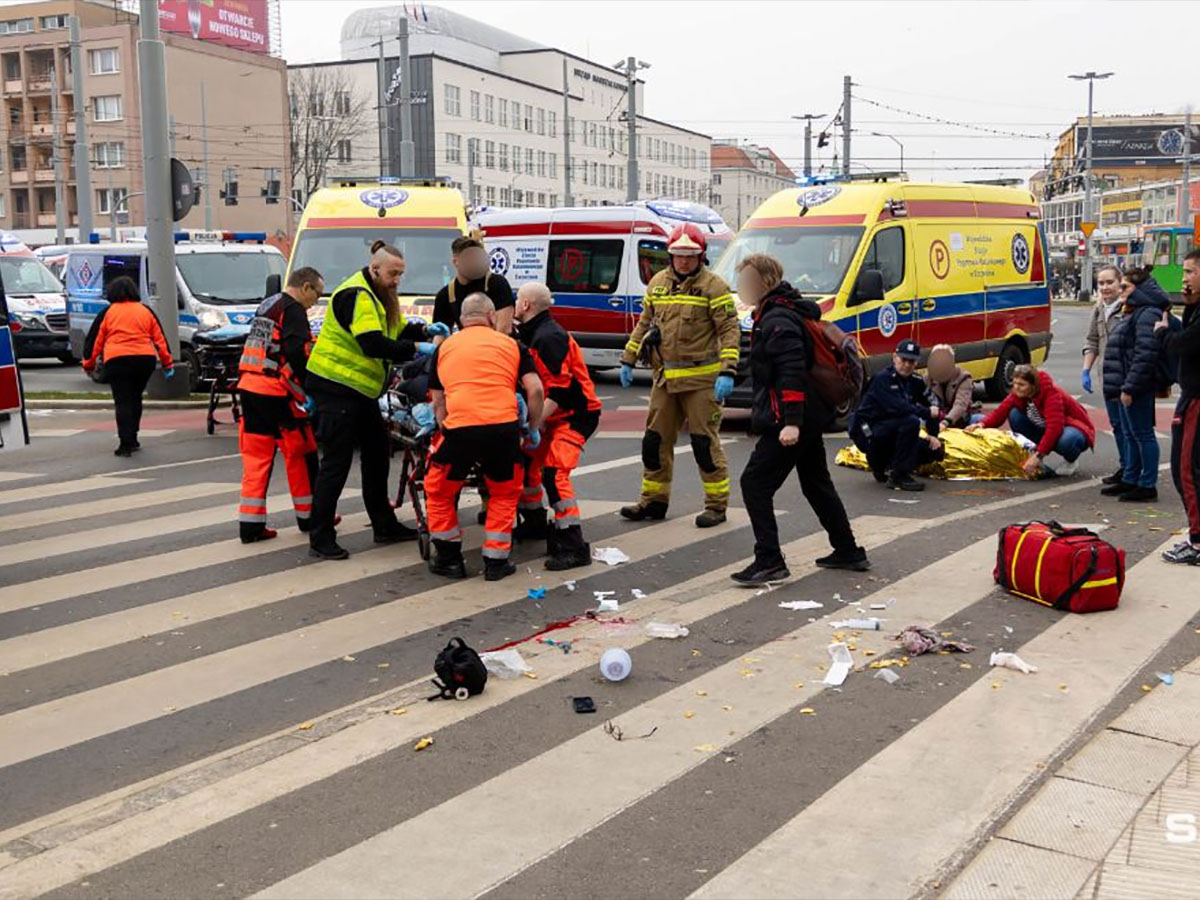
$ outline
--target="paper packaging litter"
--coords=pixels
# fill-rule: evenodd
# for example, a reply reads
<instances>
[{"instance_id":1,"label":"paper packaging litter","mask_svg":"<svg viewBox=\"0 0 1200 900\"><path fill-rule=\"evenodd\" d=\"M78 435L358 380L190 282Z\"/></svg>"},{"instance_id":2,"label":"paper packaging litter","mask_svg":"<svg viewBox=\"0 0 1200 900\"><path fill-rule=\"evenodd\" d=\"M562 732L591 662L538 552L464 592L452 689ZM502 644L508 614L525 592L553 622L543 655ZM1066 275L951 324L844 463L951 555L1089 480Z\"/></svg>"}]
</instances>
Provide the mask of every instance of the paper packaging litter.
<instances>
[{"instance_id":1,"label":"paper packaging litter","mask_svg":"<svg viewBox=\"0 0 1200 900\"><path fill-rule=\"evenodd\" d=\"M614 598L603 598L598 601L596 612L619 612L619 601Z\"/></svg>"},{"instance_id":2,"label":"paper packaging litter","mask_svg":"<svg viewBox=\"0 0 1200 900\"><path fill-rule=\"evenodd\" d=\"M823 683L832 686L839 686L843 684L853 666L853 659L846 644L841 642L830 643L828 650L831 660L830 666Z\"/></svg>"},{"instance_id":3,"label":"paper packaging litter","mask_svg":"<svg viewBox=\"0 0 1200 900\"><path fill-rule=\"evenodd\" d=\"M800 600L798 601L784 601L777 604L781 608L795 611L802 610L807 610L823 608L823 604L819 602L813 601Z\"/></svg>"},{"instance_id":4,"label":"paper packaging litter","mask_svg":"<svg viewBox=\"0 0 1200 900\"><path fill-rule=\"evenodd\" d=\"M991 666L1009 668L1027 674L1036 673L1038 670L1037 666L1026 663L1016 654L1008 652L992 652L990 659Z\"/></svg>"},{"instance_id":5,"label":"paper packaging litter","mask_svg":"<svg viewBox=\"0 0 1200 900\"><path fill-rule=\"evenodd\" d=\"M602 548L593 548L592 555L593 559L611 566L615 566L620 564L629 562L631 558L619 548L614 548L610 547Z\"/></svg>"},{"instance_id":6,"label":"paper packaging litter","mask_svg":"<svg viewBox=\"0 0 1200 900\"><path fill-rule=\"evenodd\" d=\"M681 625L657 622L648 622L645 627L645 631L648 636L655 638L663 638L672 639L687 636L689 632L688 628Z\"/></svg>"},{"instance_id":7,"label":"paper packaging litter","mask_svg":"<svg viewBox=\"0 0 1200 900\"><path fill-rule=\"evenodd\" d=\"M901 641L906 650L912 655L919 655L936 650L945 650L953 652L971 652L975 647L964 641L953 641L947 640L937 632L930 628L911 624L891 639Z\"/></svg>"},{"instance_id":8,"label":"paper packaging litter","mask_svg":"<svg viewBox=\"0 0 1200 900\"><path fill-rule=\"evenodd\" d=\"M877 679L881 679L890 684L894 684L900 680L900 676L887 667L883 669L879 669L874 677Z\"/></svg>"},{"instance_id":9,"label":"paper packaging litter","mask_svg":"<svg viewBox=\"0 0 1200 900\"><path fill-rule=\"evenodd\" d=\"M829 623L831 627L858 630L881 630L883 622L887 620L871 617L869 618L855 618L837 621Z\"/></svg>"},{"instance_id":10,"label":"paper packaging litter","mask_svg":"<svg viewBox=\"0 0 1200 900\"><path fill-rule=\"evenodd\" d=\"M641 600L645 598L646 594L641 590L637 588L633 588L631 591L631 595L634 600Z\"/></svg>"},{"instance_id":11,"label":"paper packaging litter","mask_svg":"<svg viewBox=\"0 0 1200 900\"><path fill-rule=\"evenodd\" d=\"M511 648L507 649L480 653L480 658L484 664L489 674L503 679L520 677L524 673L532 671L531 667L525 662L518 650Z\"/></svg>"},{"instance_id":12,"label":"paper packaging litter","mask_svg":"<svg viewBox=\"0 0 1200 900\"><path fill-rule=\"evenodd\" d=\"M577 584L576 580L569 580L564 583L568 591L572 592L576 590Z\"/></svg>"}]
</instances>

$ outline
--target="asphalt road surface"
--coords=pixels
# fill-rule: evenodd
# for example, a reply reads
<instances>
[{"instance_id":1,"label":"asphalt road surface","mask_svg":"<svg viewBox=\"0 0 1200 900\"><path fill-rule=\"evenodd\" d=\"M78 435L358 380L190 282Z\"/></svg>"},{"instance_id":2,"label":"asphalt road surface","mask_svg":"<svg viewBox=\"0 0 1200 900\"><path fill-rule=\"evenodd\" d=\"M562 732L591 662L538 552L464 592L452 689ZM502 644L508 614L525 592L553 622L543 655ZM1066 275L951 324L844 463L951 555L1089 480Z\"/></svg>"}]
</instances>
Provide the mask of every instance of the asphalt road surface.
<instances>
[{"instance_id":1,"label":"asphalt road surface","mask_svg":"<svg viewBox=\"0 0 1200 900\"><path fill-rule=\"evenodd\" d=\"M1116 455L1101 412L1097 453L1085 455L1077 477L1034 482L930 482L923 495L889 493L862 472L836 468L833 475L873 567L868 574L820 571L810 564L828 545L793 481L776 499L793 581L763 593L733 587L727 576L750 557L752 538L736 487L728 524L705 532L692 527L702 494L686 440L679 442L671 517L659 524L625 524L615 510L637 495L646 385L623 392L608 376L599 385L606 411L576 477L592 547L620 547L631 561L556 574L543 571L536 546L518 548L519 575L499 583L441 581L428 573L412 546L374 547L353 477L340 505L349 562L315 562L291 523L278 473L269 504L279 539L243 547L235 531L240 472L234 428L205 436L201 410L148 411L137 456L115 459L111 412L36 411L33 446L0 457L0 897L546 897L906 896L932 890L1069 751L1139 696L1138 683L1200 653L1196 571L1171 568L1156 558L1184 518L1165 476L1160 503L1134 507L1099 497L1096 477L1112 471ZM1129 580L1119 611L1075 618L997 592L991 577L998 528L1036 518L1095 524L1128 552ZM455 635L481 650L513 643L531 669L527 677L490 680L484 695L462 702L428 702L434 655ZM971 654L914 656L888 685L869 664L900 657L890 635L908 624L926 624L976 646ZM1058 308L1050 372L1076 391L1084 308ZM841 687L826 687L829 639L840 633L852 646L856 669ZM627 647L634 663L627 681L604 682L596 662L607 647ZM724 445L736 480L753 444L731 414ZM988 654L1002 647L1041 667L1035 676L988 668ZM650 620L686 625L686 637L651 640L643 629ZM858 614L885 618L882 631L856 631L832 623ZM586 619L602 590L621 602L619 614ZM480 528L467 527L468 562L477 569ZM575 714L571 698L592 696L597 714ZM779 607L797 599L822 604L802 611ZM845 437L826 438L830 459Z\"/></svg>"}]
</instances>

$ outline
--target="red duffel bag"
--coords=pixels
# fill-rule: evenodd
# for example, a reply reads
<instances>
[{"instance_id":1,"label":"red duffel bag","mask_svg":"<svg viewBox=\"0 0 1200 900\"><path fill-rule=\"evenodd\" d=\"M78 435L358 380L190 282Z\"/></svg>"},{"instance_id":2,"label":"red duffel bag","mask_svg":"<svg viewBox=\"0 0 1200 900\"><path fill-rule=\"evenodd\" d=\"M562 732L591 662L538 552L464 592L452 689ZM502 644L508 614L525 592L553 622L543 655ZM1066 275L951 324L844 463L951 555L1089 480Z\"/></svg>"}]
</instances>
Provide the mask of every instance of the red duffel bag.
<instances>
[{"instance_id":1,"label":"red duffel bag","mask_svg":"<svg viewBox=\"0 0 1200 900\"><path fill-rule=\"evenodd\" d=\"M1117 607L1125 579L1125 551L1103 540L1095 533L1084 528L1066 528L1056 521L1009 525L1000 531L994 579L1003 588L1013 594L1053 608L1079 613L1109 610Z\"/></svg>"}]
</instances>

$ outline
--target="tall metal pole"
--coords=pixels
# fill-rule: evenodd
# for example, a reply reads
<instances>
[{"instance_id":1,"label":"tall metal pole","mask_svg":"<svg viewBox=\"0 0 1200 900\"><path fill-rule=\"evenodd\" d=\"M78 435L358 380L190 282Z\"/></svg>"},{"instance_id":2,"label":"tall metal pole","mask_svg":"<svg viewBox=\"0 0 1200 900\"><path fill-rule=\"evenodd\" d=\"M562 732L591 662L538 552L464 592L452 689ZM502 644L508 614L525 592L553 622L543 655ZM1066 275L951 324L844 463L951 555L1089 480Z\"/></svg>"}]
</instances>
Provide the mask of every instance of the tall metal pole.
<instances>
[{"instance_id":1,"label":"tall metal pole","mask_svg":"<svg viewBox=\"0 0 1200 900\"><path fill-rule=\"evenodd\" d=\"M110 240L116 243L117 237L117 229L112 167L106 165L107 185L107 189L110 224Z\"/></svg>"},{"instance_id":2,"label":"tall metal pole","mask_svg":"<svg viewBox=\"0 0 1200 900\"><path fill-rule=\"evenodd\" d=\"M1088 78L1088 101L1085 176L1085 190L1084 213L1086 221L1093 222L1092 207L1093 200L1092 191L1093 129L1093 106L1094 78ZM1083 299L1090 299L1092 291L1092 235L1086 235L1083 269L1081 276L1081 291Z\"/></svg>"},{"instance_id":3,"label":"tall metal pole","mask_svg":"<svg viewBox=\"0 0 1200 900\"><path fill-rule=\"evenodd\" d=\"M842 114L843 132L843 150L842 171L843 175L849 175L851 168L851 135L852 131L851 124L851 93L852 83L851 76L845 75L843 83L843 110Z\"/></svg>"},{"instance_id":4,"label":"tall metal pole","mask_svg":"<svg viewBox=\"0 0 1200 900\"><path fill-rule=\"evenodd\" d=\"M409 55L409 39L408 20L406 16L401 16L399 24L399 39L400 51L399 62L401 78L400 114L400 172L400 177L415 178L415 147L413 139L413 131L411 109L411 69Z\"/></svg>"},{"instance_id":5,"label":"tall metal pole","mask_svg":"<svg viewBox=\"0 0 1200 900\"><path fill-rule=\"evenodd\" d=\"M804 142L804 175L807 177L812 175L812 119L821 117L818 114L793 115L792 118L798 120L802 119L805 121Z\"/></svg>"},{"instance_id":6,"label":"tall metal pole","mask_svg":"<svg viewBox=\"0 0 1200 900\"><path fill-rule=\"evenodd\" d=\"M386 103L385 98L386 92L384 38L381 31L378 43L379 51L377 66L377 105L380 151L380 178L386 177L390 172L390 143L388 139L386 116Z\"/></svg>"},{"instance_id":7,"label":"tall metal pole","mask_svg":"<svg viewBox=\"0 0 1200 900\"><path fill-rule=\"evenodd\" d=\"M638 67L638 62L634 56L628 56L626 62L627 94L628 142L627 182L626 202L633 202L638 199L639 191L639 175L637 145L636 79Z\"/></svg>"},{"instance_id":8,"label":"tall metal pole","mask_svg":"<svg viewBox=\"0 0 1200 900\"><path fill-rule=\"evenodd\" d=\"M176 361L176 377L169 381L156 374L149 384L150 396L167 397L187 395L191 376L187 364L180 355L169 153L168 149L165 48L160 35L157 0L139 0L140 38L137 45L141 128L142 134L150 299L154 305L172 356Z\"/></svg>"},{"instance_id":9,"label":"tall metal pole","mask_svg":"<svg viewBox=\"0 0 1200 900\"><path fill-rule=\"evenodd\" d=\"M571 182L571 147L568 66L568 59L564 56L562 60L562 80L563 114L562 128L563 132L563 172L564 186L563 190L564 206L573 206L573 200Z\"/></svg>"},{"instance_id":10,"label":"tall metal pole","mask_svg":"<svg viewBox=\"0 0 1200 900\"><path fill-rule=\"evenodd\" d=\"M1188 106L1185 113L1184 138L1182 170L1182 187L1180 203L1180 224L1186 227L1191 225L1190 191L1191 145L1191 131L1192 111L1191 106Z\"/></svg>"},{"instance_id":11,"label":"tall metal pole","mask_svg":"<svg viewBox=\"0 0 1200 900\"><path fill-rule=\"evenodd\" d=\"M201 181L204 200L204 229L210 231L214 228L212 194L209 188L209 139L206 110L206 96L205 81L201 78L200 87L200 103L202 139L202 164Z\"/></svg>"},{"instance_id":12,"label":"tall metal pole","mask_svg":"<svg viewBox=\"0 0 1200 900\"><path fill-rule=\"evenodd\" d=\"M53 161L55 203L56 243L60 245L65 243L64 217L65 213L64 195L65 191L63 161L62 157L63 149L61 132L58 78L56 70L52 67L50 72L52 92L51 96L52 149Z\"/></svg>"},{"instance_id":13,"label":"tall metal pole","mask_svg":"<svg viewBox=\"0 0 1200 900\"><path fill-rule=\"evenodd\" d=\"M78 223L78 239L80 243L88 243L93 228L90 178L89 147L87 136L83 81L83 61L80 37L80 24L77 16L71 15L69 19L70 37L70 51L73 86L74 118L76 127L75 144L75 174L77 186L76 200Z\"/></svg>"}]
</instances>

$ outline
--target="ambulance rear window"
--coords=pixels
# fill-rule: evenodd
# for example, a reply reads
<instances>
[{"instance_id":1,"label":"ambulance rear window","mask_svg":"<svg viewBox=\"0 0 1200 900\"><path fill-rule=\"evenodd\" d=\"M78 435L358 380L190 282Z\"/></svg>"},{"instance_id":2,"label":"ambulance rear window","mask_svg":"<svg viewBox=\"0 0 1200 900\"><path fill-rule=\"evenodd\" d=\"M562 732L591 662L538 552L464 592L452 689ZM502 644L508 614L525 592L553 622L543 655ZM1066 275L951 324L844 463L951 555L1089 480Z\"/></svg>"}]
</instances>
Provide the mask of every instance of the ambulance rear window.
<instances>
[{"instance_id":1,"label":"ambulance rear window","mask_svg":"<svg viewBox=\"0 0 1200 900\"><path fill-rule=\"evenodd\" d=\"M548 286L552 292L613 294L617 288L624 247L624 240L601 240L571 239L550 241L547 277Z\"/></svg>"}]
</instances>

